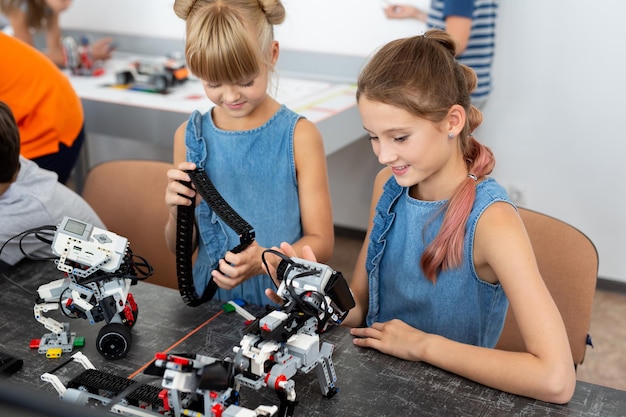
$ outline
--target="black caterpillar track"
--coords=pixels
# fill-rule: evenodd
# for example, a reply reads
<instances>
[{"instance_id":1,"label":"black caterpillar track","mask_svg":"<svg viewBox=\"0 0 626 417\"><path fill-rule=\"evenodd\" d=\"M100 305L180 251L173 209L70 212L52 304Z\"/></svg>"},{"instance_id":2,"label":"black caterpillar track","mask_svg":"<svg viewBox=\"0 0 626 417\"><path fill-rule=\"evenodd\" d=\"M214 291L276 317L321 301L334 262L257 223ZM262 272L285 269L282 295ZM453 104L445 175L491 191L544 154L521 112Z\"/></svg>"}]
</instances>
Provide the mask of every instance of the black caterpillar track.
<instances>
[{"instance_id":1,"label":"black caterpillar track","mask_svg":"<svg viewBox=\"0 0 626 417\"><path fill-rule=\"evenodd\" d=\"M176 263L179 291L182 298L187 305L194 307L202 304L212 299L218 287L211 278L202 295L196 294L192 272L192 244L194 217L194 204L187 206L178 206L177 220ZM230 251L236 253L241 252L254 241L255 235L252 226L239 215L221 196L203 169L187 170L196 190L213 211L232 229L239 235L240 243ZM181 182L190 188L192 183Z\"/></svg>"},{"instance_id":2,"label":"black caterpillar track","mask_svg":"<svg viewBox=\"0 0 626 417\"><path fill-rule=\"evenodd\" d=\"M118 395L128 388L136 382L129 379L94 369L88 369L77 376L67 383L67 387L77 389L85 389L90 392L98 394L110 398ZM128 394L125 398L131 405L148 404L157 407L162 407L164 402L159 398L159 394L162 388L152 385L146 384L140 384Z\"/></svg>"}]
</instances>

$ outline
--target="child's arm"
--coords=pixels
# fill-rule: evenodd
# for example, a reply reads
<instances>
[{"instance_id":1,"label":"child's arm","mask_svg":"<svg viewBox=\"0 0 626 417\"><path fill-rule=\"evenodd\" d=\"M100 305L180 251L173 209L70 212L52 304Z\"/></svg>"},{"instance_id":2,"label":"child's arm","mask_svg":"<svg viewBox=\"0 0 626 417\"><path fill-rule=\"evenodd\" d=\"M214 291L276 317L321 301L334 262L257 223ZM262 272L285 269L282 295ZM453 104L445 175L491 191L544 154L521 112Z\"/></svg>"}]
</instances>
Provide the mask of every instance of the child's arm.
<instances>
[{"instance_id":1,"label":"child's arm","mask_svg":"<svg viewBox=\"0 0 626 417\"><path fill-rule=\"evenodd\" d=\"M176 235L177 215L179 205L188 205L193 203L187 197L194 198L196 194L194 190L185 186L179 181L190 181L189 175L182 170L195 169L195 164L186 162L185 133L187 122L184 122L176 131L174 137L174 149L173 160L175 168L168 171L168 184L165 193L165 202L169 209L170 213L165 228L165 234L166 244L168 248L172 253L176 253L176 243L177 239ZM195 241L195 227L194 229L194 243ZM182 194L188 197L181 196Z\"/></svg>"},{"instance_id":2,"label":"child's arm","mask_svg":"<svg viewBox=\"0 0 626 417\"><path fill-rule=\"evenodd\" d=\"M305 119L300 119L296 126L294 134L294 149L300 208L303 237L292 245L299 257L305 245L311 247L317 258L318 262L325 263L330 259L334 249L334 230L325 151L321 134L313 123Z\"/></svg>"},{"instance_id":3,"label":"child's arm","mask_svg":"<svg viewBox=\"0 0 626 417\"><path fill-rule=\"evenodd\" d=\"M61 67L65 66L65 60L63 50L61 43L61 32L58 21L58 14L54 14L48 17L45 32L46 45L47 49L45 53L55 64ZM15 8L8 17L11 26L15 37L34 47L34 38L28 23L26 12Z\"/></svg>"},{"instance_id":4,"label":"child's arm","mask_svg":"<svg viewBox=\"0 0 626 417\"><path fill-rule=\"evenodd\" d=\"M11 13L7 15L11 28L12 28L14 37L21 40L26 43L30 45L34 44L33 36L28 25L26 13L18 9L14 9Z\"/></svg>"},{"instance_id":5,"label":"child's arm","mask_svg":"<svg viewBox=\"0 0 626 417\"><path fill-rule=\"evenodd\" d=\"M445 29L452 37L456 44L456 55L459 55L464 52L467 47L469 41L472 24L472 19L467 17L459 16L448 16L445 21L446 28Z\"/></svg>"},{"instance_id":6,"label":"child's arm","mask_svg":"<svg viewBox=\"0 0 626 417\"><path fill-rule=\"evenodd\" d=\"M47 24L45 30L46 48L47 46L46 54L56 65L63 68L66 64L65 54L61 39L62 35L59 23L59 13L54 13L47 17Z\"/></svg>"}]
</instances>

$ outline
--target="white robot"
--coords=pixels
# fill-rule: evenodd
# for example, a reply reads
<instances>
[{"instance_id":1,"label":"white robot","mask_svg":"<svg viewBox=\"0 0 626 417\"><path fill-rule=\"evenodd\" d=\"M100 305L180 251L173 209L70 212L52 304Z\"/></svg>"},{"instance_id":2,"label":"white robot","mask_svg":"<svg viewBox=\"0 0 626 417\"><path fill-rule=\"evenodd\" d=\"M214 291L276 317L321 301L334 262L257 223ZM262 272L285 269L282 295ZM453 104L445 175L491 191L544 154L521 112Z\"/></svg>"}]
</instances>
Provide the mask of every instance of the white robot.
<instances>
[{"instance_id":1,"label":"white robot","mask_svg":"<svg viewBox=\"0 0 626 417\"><path fill-rule=\"evenodd\" d=\"M40 378L53 385L62 400L71 403L108 409L113 414L135 417L181 417L185 416L202 417L271 417L277 415L278 407L261 405L252 410L238 405L237 394L232 390L230 367L227 362L200 355L190 356L162 353L158 353L146 373L162 376L162 386L143 384L121 377L97 370L84 354L77 352L64 366L73 361L80 363L85 370L74 378L65 386L54 373L44 373Z\"/></svg>"},{"instance_id":2,"label":"white robot","mask_svg":"<svg viewBox=\"0 0 626 417\"><path fill-rule=\"evenodd\" d=\"M353 296L343 276L326 265L297 258L288 258L276 251L269 250L265 253L273 253L283 258L276 272L281 283L276 293L286 302L281 308L273 311L252 323L238 346L233 349L236 354L234 364L236 370L234 379L236 392L243 386L257 390L264 386L273 389L278 393L281 403L279 415L291 416L296 403L295 384L291 378L299 371L307 374L315 369L322 394L329 398L335 395L338 390L335 385L337 379L332 361L333 345L325 342L320 345L319 335L332 326L340 324L354 304Z\"/></svg>"},{"instance_id":3,"label":"white robot","mask_svg":"<svg viewBox=\"0 0 626 417\"><path fill-rule=\"evenodd\" d=\"M56 230L52 244L52 252L60 258L55 261L59 270L65 273L65 277L40 286L38 290L38 298L34 306L34 318L52 333L45 334L40 340L37 347L39 352L50 357L58 357L63 352L72 352L77 334L69 330L69 323L63 323L43 315L47 312L60 309L68 318L80 318L88 320L92 324L102 321L107 323L99 332L96 342L97 351L108 359L118 359L124 357L130 349L131 341L131 328L137 319L138 309L130 290L130 286L136 283L137 275L127 239L111 232L66 216Z\"/></svg>"}]
</instances>

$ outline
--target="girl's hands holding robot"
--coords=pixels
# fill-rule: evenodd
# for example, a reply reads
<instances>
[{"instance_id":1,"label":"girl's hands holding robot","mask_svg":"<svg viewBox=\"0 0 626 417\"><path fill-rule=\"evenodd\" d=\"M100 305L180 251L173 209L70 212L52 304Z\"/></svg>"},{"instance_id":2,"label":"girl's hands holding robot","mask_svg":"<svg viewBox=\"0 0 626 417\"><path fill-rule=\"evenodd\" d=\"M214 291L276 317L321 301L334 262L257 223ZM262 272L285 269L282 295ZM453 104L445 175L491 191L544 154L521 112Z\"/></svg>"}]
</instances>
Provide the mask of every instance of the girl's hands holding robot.
<instances>
[{"instance_id":1,"label":"girl's hands holding robot","mask_svg":"<svg viewBox=\"0 0 626 417\"><path fill-rule=\"evenodd\" d=\"M273 247L271 249L281 252L288 257L291 258L298 256L294 248L288 242L282 242L279 247L281 248ZM273 302L277 304L283 304L284 300L278 296L275 289L269 288L265 290L265 295ZM310 261L317 262L316 257L311 247L305 245L302 249L302 258ZM268 271L270 276L275 281L276 275L276 269L281 258L275 257L277 261L275 263L268 260ZM276 287L280 286L280 282L275 282Z\"/></svg>"},{"instance_id":2,"label":"girl's hands holding robot","mask_svg":"<svg viewBox=\"0 0 626 417\"><path fill-rule=\"evenodd\" d=\"M419 355L420 345L429 335L426 333L410 326L401 320L394 319L387 322L381 323L374 323L371 327L359 328L352 328L350 331L351 335L355 336L353 343L358 346L372 348L389 355L408 360L415 361L421 360Z\"/></svg>"},{"instance_id":3,"label":"girl's hands holding robot","mask_svg":"<svg viewBox=\"0 0 626 417\"><path fill-rule=\"evenodd\" d=\"M238 253L234 253L230 251L226 253L224 258L219 261L218 270L212 271L212 276L215 283L221 288L228 290L232 289L251 277L265 273L261 260L262 253L266 249L258 245L255 239L246 249Z\"/></svg>"},{"instance_id":4,"label":"girl's hands holding robot","mask_svg":"<svg viewBox=\"0 0 626 417\"><path fill-rule=\"evenodd\" d=\"M196 168L195 163L183 162L175 169L171 169L167 171L168 183L165 195L165 202L168 207L173 218L177 218L177 210L179 205L187 206L192 204L192 202L196 195L196 193L192 185L188 186L180 182L182 181L188 183L192 180L184 170L192 170Z\"/></svg>"}]
</instances>

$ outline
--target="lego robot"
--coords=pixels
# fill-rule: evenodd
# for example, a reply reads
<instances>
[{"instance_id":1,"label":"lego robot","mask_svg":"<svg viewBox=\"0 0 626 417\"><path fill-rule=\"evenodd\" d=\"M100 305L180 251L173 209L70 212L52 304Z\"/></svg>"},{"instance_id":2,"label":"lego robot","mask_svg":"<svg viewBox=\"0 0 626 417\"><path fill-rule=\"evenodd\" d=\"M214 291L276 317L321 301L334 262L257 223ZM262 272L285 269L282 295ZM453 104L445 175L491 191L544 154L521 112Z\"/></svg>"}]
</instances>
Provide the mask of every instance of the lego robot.
<instances>
[{"instance_id":1,"label":"lego robot","mask_svg":"<svg viewBox=\"0 0 626 417\"><path fill-rule=\"evenodd\" d=\"M329 399L339 391L335 385L337 379L332 360L334 345L325 342L320 345L319 335L333 326L341 323L350 309L354 307L354 299L347 283L341 273L334 271L326 265L297 258L287 258L282 253L266 249L263 260L266 266L265 253L273 253L282 258L277 270L277 278L281 283L276 293L285 301L283 306L254 321L246 330L239 347L234 347L235 390L239 391L241 385L257 390L263 387L271 388L277 392L281 403L279 415L292 416L296 401L295 384L291 378L299 371L307 374L315 369L322 394Z\"/></svg>"},{"instance_id":2,"label":"lego robot","mask_svg":"<svg viewBox=\"0 0 626 417\"><path fill-rule=\"evenodd\" d=\"M71 352L77 340L75 333L70 331L68 323L62 323L43 314L59 308L66 317L86 319L92 324L103 321L107 322L99 332L96 342L97 351L107 359L120 359L127 355L131 345L131 328L137 320L138 308L130 291L130 286L136 284L137 274L127 239L111 232L66 216L56 230L52 244L52 252L60 258L55 261L59 270L65 273L65 277L40 286L38 290L38 298L34 306L34 318L51 332L44 335L41 339L31 342L31 347L50 357L59 357L62 352Z\"/></svg>"},{"instance_id":3,"label":"lego robot","mask_svg":"<svg viewBox=\"0 0 626 417\"><path fill-rule=\"evenodd\" d=\"M145 373L162 377L162 386L145 384L97 370L84 354L77 352L66 362L52 371L41 375L41 379L53 385L62 400L76 404L108 409L112 413L125 416L143 417L158 416L180 417L184 416L207 417L275 417L279 407L262 405L253 410L238 405L238 397L230 385L229 366L227 362L200 355L193 356L159 353ZM84 371L64 385L53 372L73 361L83 365Z\"/></svg>"},{"instance_id":4,"label":"lego robot","mask_svg":"<svg viewBox=\"0 0 626 417\"><path fill-rule=\"evenodd\" d=\"M217 417L292 416L296 405L295 384L291 378L299 371L307 374L315 368L322 394L329 398L339 392L335 385L337 380L332 361L333 345L325 342L320 345L319 335L335 325L340 324L354 304L351 292L343 276L325 265L296 258L288 258L277 252L270 250L283 258L276 272L281 283L277 292L286 302L282 307L254 320L247 326L240 344L233 348L236 357L221 360L201 355L159 353L144 373L161 377L161 388L144 384L96 370L84 355L77 353L72 358L81 363L86 370L64 386L52 372L44 374L40 377L53 385L63 400L79 404L104 405L112 412L126 416ZM268 388L277 392L281 407L262 405L253 410L239 406L241 386L257 390Z\"/></svg>"}]
</instances>

